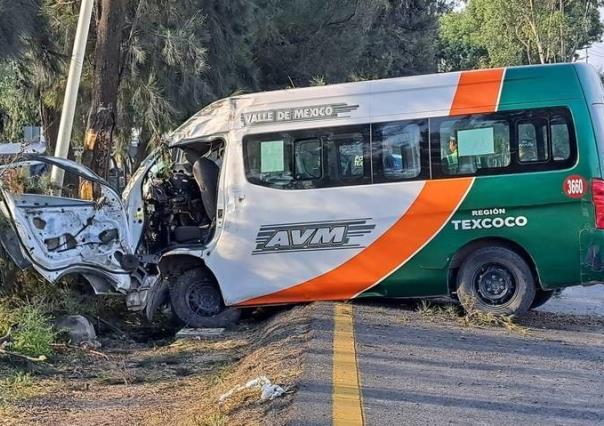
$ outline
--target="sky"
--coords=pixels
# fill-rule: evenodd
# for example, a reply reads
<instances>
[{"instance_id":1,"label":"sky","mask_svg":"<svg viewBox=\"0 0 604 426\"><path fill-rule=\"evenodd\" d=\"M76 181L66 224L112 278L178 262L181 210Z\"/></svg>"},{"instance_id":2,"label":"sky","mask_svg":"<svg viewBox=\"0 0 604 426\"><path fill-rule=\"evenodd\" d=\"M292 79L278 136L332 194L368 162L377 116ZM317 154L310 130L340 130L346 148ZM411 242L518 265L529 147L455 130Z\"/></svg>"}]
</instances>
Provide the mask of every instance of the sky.
<instances>
[{"instance_id":1,"label":"sky","mask_svg":"<svg viewBox=\"0 0 604 426\"><path fill-rule=\"evenodd\" d=\"M604 43L600 42L595 44L590 48L585 50L578 51L581 59L576 62L586 62L592 65L601 72L604 71Z\"/></svg>"},{"instance_id":2,"label":"sky","mask_svg":"<svg viewBox=\"0 0 604 426\"><path fill-rule=\"evenodd\" d=\"M594 43L591 47L585 50L581 50L577 52L580 56L581 59L577 62L586 62L592 65L600 71L604 71L604 42L597 42L599 43ZM600 18L604 23L604 8L600 8Z\"/></svg>"}]
</instances>

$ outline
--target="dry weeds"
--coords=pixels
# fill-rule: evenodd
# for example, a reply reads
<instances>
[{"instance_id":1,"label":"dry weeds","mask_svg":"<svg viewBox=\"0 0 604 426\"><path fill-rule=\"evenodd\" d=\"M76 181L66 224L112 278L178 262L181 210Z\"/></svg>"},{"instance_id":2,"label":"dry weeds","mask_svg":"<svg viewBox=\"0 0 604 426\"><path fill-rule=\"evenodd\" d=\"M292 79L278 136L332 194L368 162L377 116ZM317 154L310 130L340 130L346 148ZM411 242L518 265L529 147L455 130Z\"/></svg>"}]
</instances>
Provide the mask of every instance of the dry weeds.
<instances>
[{"instance_id":1,"label":"dry weeds","mask_svg":"<svg viewBox=\"0 0 604 426\"><path fill-rule=\"evenodd\" d=\"M509 315L500 315L482 311L476 308L474 303L470 300L465 302L466 310L462 309L460 306L452 305L441 306L424 300L419 305L417 311L423 318L431 322L446 320L453 320L465 327L484 328L484 327L503 328L511 332L517 333L523 336L529 335L529 329L516 323L513 317Z\"/></svg>"},{"instance_id":2,"label":"dry weeds","mask_svg":"<svg viewBox=\"0 0 604 426\"><path fill-rule=\"evenodd\" d=\"M262 375L266 376L274 384L278 384L293 391L302 372L302 358L308 333L309 319L308 310L313 307L296 307L276 316L249 336L250 343L242 358L237 363L227 366L199 385L200 395L196 402L190 405L177 415L179 425L192 426L283 424L283 410L292 400L291 394L272 401L260 402L260 389L246 389L235 393L223 403L219 403L220 396L236 386ZM167 416L156 416L149 425L162 425L167 420Z\"/></svg>"}]
</instances>

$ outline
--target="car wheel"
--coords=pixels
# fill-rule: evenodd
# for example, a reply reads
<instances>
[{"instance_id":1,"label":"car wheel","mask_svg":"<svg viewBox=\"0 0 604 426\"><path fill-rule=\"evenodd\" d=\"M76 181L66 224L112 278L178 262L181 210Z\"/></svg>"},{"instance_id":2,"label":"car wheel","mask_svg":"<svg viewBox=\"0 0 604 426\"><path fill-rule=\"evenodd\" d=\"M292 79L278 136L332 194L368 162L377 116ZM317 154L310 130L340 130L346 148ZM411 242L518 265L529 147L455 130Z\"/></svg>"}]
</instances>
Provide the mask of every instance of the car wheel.
<instances>
[{"instance_id":1,"label":"car wheel","mask_svg":"<svg viewBox=\"0 0 604 426\"><path fill-rule=\"evenodd\" d=\"M225 307L221 293L215 279L207 269L201 268L196 268L182 273L169 289L171 305L174 312L180 321L187 327L200 328L217 328L233 326L238 322L241 314L241 309Z\"/></svg>"},{"instance_id":2,"label":"car wheel","mask_svg":"<svg viewBox=\"0 0 604 426\"><path fill-rule=\"evenodd\" d=\"M462 304L467 311L474 309L495 314L508 315L517 315L527 312L534 300L536 290L533 276L530 268L526 261L514 251L503 247L486 247L477 250L468 256L461 266L457 278L457 293Z\"/></svg>"},{"instance_id":3,"label":"car wheel","mask_svg":"<svg viewBox=\"0 0 604 426\"><path fill-rule=\"evenodd\" d=\"M543 305L549 301L555 294L557 290L546 290L538 289L537 288L535 297L532 304L531 303L530 309L534 309L539 307Z\"/></svg>"}]
</instances>

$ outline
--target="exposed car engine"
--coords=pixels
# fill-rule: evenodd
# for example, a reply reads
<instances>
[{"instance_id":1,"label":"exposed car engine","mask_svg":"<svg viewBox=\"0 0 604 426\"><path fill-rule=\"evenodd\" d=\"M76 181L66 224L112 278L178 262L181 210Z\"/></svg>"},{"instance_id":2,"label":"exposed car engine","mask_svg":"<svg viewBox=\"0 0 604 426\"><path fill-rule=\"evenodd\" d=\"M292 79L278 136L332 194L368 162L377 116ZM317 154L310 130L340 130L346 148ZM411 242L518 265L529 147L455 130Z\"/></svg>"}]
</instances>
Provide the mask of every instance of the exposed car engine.
<instances>
[{"instance_id":1,"label":"exposed car engine","mask_svg":"<svg viewBox=\"0 0 604 426\"><path fill-rule=\"evenodd\" d=\"M168 248L175 244L192 243L192 244L202 242L204 234L203 228L210 224L205 214L198 185L190 174L181 171L172 173L168 178L153 177L149 182L144 194L147 222L145 239L150 251L155 252Z\"/></svg>"}]
</instances>

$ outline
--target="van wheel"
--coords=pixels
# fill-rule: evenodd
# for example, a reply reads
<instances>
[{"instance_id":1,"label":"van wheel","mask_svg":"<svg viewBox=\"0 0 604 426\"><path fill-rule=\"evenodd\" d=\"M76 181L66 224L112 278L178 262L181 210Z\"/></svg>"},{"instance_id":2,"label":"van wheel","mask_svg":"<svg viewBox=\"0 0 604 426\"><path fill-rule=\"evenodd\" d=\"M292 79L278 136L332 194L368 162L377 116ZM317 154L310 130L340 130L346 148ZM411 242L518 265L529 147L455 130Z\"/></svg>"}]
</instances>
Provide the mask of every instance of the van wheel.
<instances>
[{"instance_id":1,"label":"van wheel","mask_svg":"<svg viewBox=\"0 0 604 426\"><path fill-rule=\"evenodd\" d=\"M536 290L533 276L530 268L524 259L512 250L502 247L488 247L475 250L462 264L458 274L457 285L457 293L462 304L467 311L475 309L495 314L508 315L517 315L527 312L534 300Z\"/></svg>"},{"instance_id":2,"label":"van wheel","mask_svg":"<svg viewBox=\"0 0 604 426\"><path fill-rule=\"evenodd\" d=\"M240 317L241 309L226 307L215 279L209 271L203 268L195 268L183 273L170 288L170 297L172 308L177 317L188 327L199 328L217 328L228 327L236 324Z\"/></svg>"},{"instance_id":3,"label":"van wheel","mask_svg":"<svg viewBox=\"0 0 604 426\"><path fill-rule=\"evenodd\" d=\"M555 290L546 290L538 289L537 288L535 297L533 302L530 307L530 309L535 309L543 305L549 301L554 295L555 294Z\"/></svg>"}]
</instances>

